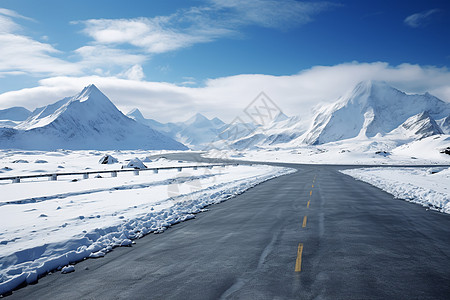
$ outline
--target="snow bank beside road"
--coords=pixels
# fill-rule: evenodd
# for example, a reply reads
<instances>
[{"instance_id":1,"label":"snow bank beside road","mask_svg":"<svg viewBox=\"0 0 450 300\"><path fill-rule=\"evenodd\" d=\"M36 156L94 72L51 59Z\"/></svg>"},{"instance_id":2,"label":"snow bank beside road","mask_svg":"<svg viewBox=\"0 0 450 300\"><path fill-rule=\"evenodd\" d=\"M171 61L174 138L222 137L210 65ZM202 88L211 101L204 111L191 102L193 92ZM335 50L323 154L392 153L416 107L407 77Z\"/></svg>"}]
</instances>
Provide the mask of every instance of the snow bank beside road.
<instances>
[{"instance_id":1,"label":"snow bank beside road","mask_svg":"<svg viewBox=\"0 0 450 300\"><path fill-rule=\"evenodd\" d=\"M367 182L393 195L397 198L403 199L446 213L450 213L450 168L444 167L422 168L394 168L381 167L377 168L368 168L344 170L340 172L351 176L359 180Z\"/></svg>"},{"instance_id":2,"label":"snow bank beside road","mask_svg":"<svg viewBox=\"0 0 450 300\"><path fill-rule=\"evenodd\" d=\"M53 182L28 182L0 185L0 193L3 199L0 208L0 226L2 230L0 234L0 295L5 293L24 283L33 283L43 274L89 257L95 258L103 256L117 246L130 246L133 240L150 233L160 233L172 225L193 218L195 213L202 211L205 206L221 202L235 196L260 183L275 177L294 172L290 169L267 166L245 166L241 165L221 168L189 170L189 172L165 171L158 174L149 173L138 176L127 174L114 178L95 178L73 182L69 181ZM39 201L23 201L31 197L35 198L44 195ZM20 198L22 201L9 201L5 198ZM65 186L65 194L60 194L60 186ZM65 272L73 271L73 267L65 268Z\"/></svg>"}]
</instances>

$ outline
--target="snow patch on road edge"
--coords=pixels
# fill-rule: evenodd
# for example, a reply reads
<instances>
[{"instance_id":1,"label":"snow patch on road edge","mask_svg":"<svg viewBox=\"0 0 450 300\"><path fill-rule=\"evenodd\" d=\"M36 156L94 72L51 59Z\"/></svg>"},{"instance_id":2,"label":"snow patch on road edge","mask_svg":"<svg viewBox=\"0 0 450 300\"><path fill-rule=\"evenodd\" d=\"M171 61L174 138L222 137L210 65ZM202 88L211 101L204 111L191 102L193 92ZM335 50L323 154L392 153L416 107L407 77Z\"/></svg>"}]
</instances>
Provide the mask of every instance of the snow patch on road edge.
<instances>
[{"instance_id":1,"label":"snow patch on road edge","mask_svg":"<svg viewBox=\"0 0 450 300\"><path fill-rule=\"evenodd\" d=\"M447 193L438 192L427 186L420 186L407 182L402 182L386 176L386 172L391 174L396 171L406 172L408 174L397 174L400 176L424 176L416 174L416 168L363 168L359 169L340 170L341 173L351 176L356 179L370 184L391 194L396 198L405 200L409 202L415 203L434 210L445 213L450 214L450 195Z\"/></svg>"}]
</instances>

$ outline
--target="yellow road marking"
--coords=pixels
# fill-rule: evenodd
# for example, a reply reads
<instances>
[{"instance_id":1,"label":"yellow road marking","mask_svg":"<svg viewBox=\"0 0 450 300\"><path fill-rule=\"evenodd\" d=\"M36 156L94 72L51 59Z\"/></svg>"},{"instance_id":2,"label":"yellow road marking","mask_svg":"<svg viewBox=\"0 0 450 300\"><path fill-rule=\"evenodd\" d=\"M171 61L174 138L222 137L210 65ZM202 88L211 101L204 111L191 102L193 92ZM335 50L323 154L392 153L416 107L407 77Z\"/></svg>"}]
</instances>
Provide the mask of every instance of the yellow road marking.
<instances>
[{"instance_id":1,"label":"yellow road marking","mask_svg":"<svg viewBox=\"0 0 450 300\"><path fill-rule=\"evenodd\" d=\"M310 202L309 200L307 203L307 208L309 208Z\"/></svg>"},{"instance_id":2,"label":"yellow road marking","mask_svg":"<svg viewBox=\"0 0 450 300\"><path fill-rule=\"evenodd\" d=\"M306 227L307 220L307 216L304 216L303 221L302 227L304 227L302 228Z\"/></svg>"},{"instance_id":3,"label":"yellow road marking","mask_svg":"<svg viewBox=\"0 0 450 300\"><path fill-rule=\"evenodd\" d=\"M312 189L310 192L310 197L312 194Z\"/></svg>"},{"instance_id":4,"label":"yellow road marking","mask_svg":"<svg viewBox=\"0 0 450 300\"><path fill-rule=\"evenodd\" d=\"M312 188L314 188L314 184L313 183Z\"/></svg>"},{"instance_id":5,"label":"yellow road marking","mask_svg":"<svg viewBox=\"0 0 450 300\"><path fill-rule=\"evenodd\" d=\"M297 257L295 267L295 272L301 272L301 262L302 258L303 244L301 243L300 242L298 246Z\"/></svg>"}]
</instances>

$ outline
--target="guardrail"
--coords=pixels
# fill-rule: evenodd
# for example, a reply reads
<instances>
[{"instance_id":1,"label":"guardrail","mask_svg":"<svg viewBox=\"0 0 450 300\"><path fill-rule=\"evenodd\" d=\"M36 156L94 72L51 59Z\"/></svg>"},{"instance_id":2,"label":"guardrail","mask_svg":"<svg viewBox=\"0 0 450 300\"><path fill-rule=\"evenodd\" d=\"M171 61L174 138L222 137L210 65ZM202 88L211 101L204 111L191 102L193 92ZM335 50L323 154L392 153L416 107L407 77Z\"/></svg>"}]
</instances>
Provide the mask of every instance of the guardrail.
<instances>
[{"instance_id":1,"label":"guardrail","mask_svg":"<svg viewBox=\"0 0 450 300\"><path fill-rule=\"evenodd\" d=\"M128 169L106 170L76 172L52 173L30 175L24 175L5 177L0 177L0 181L5 180L10 180L14 183L20 183L22 179L37 178L47 177L51 181L55 181L61 176L67 176L82 175L84 179L88 179L90 174L99 174L110 173L112 177L117 177L117 173L128 172L133 172L136 176L140 174L140 172L151 171L157 173L161 170L177 169L179 173L184 169L191 168L196 171L199 168L207 168L231 166L235 166L239 165L235 163L231 164L227 164L222 163L222 164L197 165L177 166L159 167L140 169Z\"/></svg>"}]
</instances>

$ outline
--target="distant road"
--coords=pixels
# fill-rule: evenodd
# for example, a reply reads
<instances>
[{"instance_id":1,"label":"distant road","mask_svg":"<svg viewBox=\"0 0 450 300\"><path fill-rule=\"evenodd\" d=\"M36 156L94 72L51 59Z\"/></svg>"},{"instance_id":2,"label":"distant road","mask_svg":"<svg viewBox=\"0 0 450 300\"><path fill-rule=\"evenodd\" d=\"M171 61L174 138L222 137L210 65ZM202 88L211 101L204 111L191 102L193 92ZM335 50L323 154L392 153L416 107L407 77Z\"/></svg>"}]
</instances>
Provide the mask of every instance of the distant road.
<instances>
[{"instance_id":1,"label":"distant road","mask_svg":"<svg viewBox=\"0 0 450 300\"><path fill-rule=\"evenodd\" d=\"M341 174L336 166L281 164L299 169L297 173L280 177L261 184L236 197L218 205L210 206L208 212L197 215L196 219L176 225L162 234L145 236L130 248L117 248L103 258L87 260L76 265L76 272L64 275L58 273L46 276L37 283L14 292L8 299L115 299L119 298L142 299L410 299L450 299L450 215L429 211L418 205L395 199L390 195L370 185ZM194 159L195 155L178 154L170 157L178 159Z\"/></svg>"}]
</instances>

